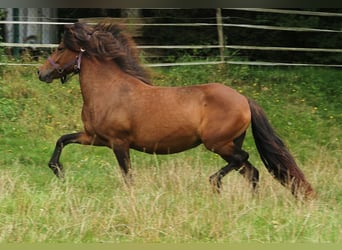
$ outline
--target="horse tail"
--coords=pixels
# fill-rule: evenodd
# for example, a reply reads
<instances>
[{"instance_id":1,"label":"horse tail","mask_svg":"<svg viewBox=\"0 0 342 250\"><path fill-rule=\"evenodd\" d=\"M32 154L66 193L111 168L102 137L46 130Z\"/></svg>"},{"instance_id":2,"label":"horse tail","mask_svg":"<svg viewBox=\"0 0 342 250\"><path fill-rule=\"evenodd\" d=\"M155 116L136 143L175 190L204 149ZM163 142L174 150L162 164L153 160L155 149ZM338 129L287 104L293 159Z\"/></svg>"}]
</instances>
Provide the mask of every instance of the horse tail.
<instances>
[{"instance_id":1,"label":"horse tail","mask_svg":"<svg viewBox=\"0 0 342 250\"><path fill-rule=\"evenodd\" d=\"M249 99L249 103L251 114L252 133L254 138L257 149L259 153L260 157L268 171L283 185L290 188L292 193L297 197L299 193L303 193L305 198L312 197L316 194L302 172L297 165L294 159L279 136L276 133L269 122L263 109L254 101Z\"/></svg>"}]
</instances>

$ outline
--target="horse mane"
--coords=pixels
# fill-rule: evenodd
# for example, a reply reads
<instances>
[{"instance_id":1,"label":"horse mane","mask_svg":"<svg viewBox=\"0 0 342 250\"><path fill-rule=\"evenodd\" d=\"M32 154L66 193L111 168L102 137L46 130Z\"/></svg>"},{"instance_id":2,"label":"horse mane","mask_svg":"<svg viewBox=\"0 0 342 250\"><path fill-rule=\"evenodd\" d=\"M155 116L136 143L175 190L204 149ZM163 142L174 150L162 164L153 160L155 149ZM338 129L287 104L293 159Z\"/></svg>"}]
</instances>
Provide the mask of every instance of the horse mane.
<instances>
[{"instance_id":1,"label":"horse mane","mask_svg":"<svg viewBox=\"0 0 342 250\"><path fill-rule=\"evenodd\" d=\"M112 60L125 72L137 78L147 84L152 85L149 79L149 75L145 68L140 64L139 53L135 43L131 36L125 31L124 26L120 24L116 24L104 21L94 26L88 25L84 23L77 22L70 26L66 26L63 39L64 44L69 50L78 51L83 47L89 56L93 56L100 60Z\"/></svg>"}]
</instances>

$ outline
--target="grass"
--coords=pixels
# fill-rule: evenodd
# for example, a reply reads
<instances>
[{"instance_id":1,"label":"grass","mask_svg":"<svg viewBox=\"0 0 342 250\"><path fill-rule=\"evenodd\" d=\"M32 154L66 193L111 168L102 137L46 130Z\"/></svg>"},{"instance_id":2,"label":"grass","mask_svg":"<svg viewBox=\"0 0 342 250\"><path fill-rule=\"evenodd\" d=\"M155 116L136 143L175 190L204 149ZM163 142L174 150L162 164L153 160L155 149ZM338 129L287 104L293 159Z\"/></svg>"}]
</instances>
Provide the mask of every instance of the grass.
<instances>
[{"instance_id":1,"label":"grass","mask_svg":"<svg viewBox=\"0 0 342 250\"><path fill-rule=\"evenodd\" d=\"M287 144L304 172L318 193L318 199L305 203L295 200L288 191L279 184L267 173L258 156L250 132L244 146L251 154L250 160L260 169L261 178L260 189L257 195L252 194L248 185L238 173L232 173L223 179L223 191L221 195L212 194L207 177L225 164L222 160L200 147L176 155L158 156L132 151L132 163L134 170L134 187L125 187L112 152L105 148L84 147L70 144L64 151L61 159L67 171L65 182L57 180L47 166L56 140L60 135L81 130L80 112L82 103L76 77L64 86L57 83L49 85L38 82L33 68L3 68L0 84L0 242L203 242L320 242L341 243L342 233L341 135L342 109L342 74L339 70L300 68L292 69L202 66L158 69L153 74L155 84L173 86L217 81L230 85L242 93L256 100L263 106L271 122Z\"/></svg>"}]
</instances>

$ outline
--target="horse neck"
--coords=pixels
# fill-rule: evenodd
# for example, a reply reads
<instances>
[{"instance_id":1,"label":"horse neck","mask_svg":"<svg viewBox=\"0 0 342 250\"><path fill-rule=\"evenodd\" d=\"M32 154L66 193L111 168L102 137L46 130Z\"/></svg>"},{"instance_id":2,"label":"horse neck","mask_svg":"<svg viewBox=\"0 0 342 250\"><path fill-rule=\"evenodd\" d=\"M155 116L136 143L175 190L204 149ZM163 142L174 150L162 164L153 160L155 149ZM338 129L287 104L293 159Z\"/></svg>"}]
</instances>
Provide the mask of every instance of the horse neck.
<instances>
[{"instance_id":1,"label":"horse neck","mask_svg":"<svg viewBox=\"0 0 342 250\"><path fill-rule=\"evenodd\" d=\"M110 94L113 95L120 92L118 90L123 87L124 84L128 84L125 78L127 78L127 74L120 69L114 62L110 61L101 61L94 58L90 58L84 57L81 62L80 79L80 84L84 102L90 101L96 98L101 98L101 95L105 95L110 89Z\"/></svg>"}]
</instances>

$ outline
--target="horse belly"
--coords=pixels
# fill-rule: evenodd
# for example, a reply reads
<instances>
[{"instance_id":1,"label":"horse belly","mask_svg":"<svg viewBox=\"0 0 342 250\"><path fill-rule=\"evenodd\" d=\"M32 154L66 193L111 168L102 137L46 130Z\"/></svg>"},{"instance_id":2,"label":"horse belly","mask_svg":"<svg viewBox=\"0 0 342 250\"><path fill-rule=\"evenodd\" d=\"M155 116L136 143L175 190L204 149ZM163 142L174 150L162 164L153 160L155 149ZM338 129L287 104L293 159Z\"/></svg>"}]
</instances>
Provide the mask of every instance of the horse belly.
<instances>
[{"instance_id":1,"label":"horse belly","mask_svg":"<svg viewBox=\"0 0 342 250\"><path fill-rule=\"evenodd\" d=\"M168 154L177 153L197 146L202 143L195 131L187 132L182 131L182 128L175 131L167 133L158 133L158 128L154 131L149 133L147 132L143 133L132 143L131 148L144 152L149 153L164 154Z\"/></svg>"},{"instance_id":2,"label":"horse belly","mask_svg":"<svg viewBox=\"0 0 342 250\"><path fill-rule=\"evenodd\" d=\"M148 145L132 145L131 148L139 151L151 154L172 154L181 152L195 147L201 144L201 141L194 141L190 143L175 144L173 145L169 143L166 144L162 142L158 142L152 143Z\"/></svg>"}]
</instances>

